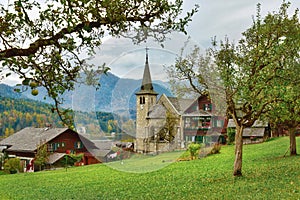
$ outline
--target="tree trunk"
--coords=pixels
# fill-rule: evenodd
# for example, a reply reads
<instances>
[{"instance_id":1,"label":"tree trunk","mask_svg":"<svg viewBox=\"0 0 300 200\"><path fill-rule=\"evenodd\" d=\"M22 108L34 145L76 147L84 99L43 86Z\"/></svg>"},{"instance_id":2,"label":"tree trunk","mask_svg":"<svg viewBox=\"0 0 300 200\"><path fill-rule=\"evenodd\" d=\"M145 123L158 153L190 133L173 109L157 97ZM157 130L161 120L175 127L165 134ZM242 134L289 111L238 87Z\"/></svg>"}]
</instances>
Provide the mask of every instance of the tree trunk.
<instances>
[{"instance_id":1,"label":"tree trunk","mask_svg":"<svg viewBox=\"0 0 300 200\"><path fill-rule=\"evenodd\" d=\"M296 138L295 134L296 128L292 127L294 128L290 128L289 130L290 144L290 156L294 156L297 155L296 148Z\"/></svg>"},{"instance_id":2,"label":"tree trunk","mask_svg":"<svg viewBox=\"0 0 300 200\"><path fill-rule=\"evenodd\" d=\"M236 126L235 144L235 153L234 170L233 175L236 176L242 176L242 159L243 141L242 136L244 127L242 126Z\"/></svg>"}]
</instances>

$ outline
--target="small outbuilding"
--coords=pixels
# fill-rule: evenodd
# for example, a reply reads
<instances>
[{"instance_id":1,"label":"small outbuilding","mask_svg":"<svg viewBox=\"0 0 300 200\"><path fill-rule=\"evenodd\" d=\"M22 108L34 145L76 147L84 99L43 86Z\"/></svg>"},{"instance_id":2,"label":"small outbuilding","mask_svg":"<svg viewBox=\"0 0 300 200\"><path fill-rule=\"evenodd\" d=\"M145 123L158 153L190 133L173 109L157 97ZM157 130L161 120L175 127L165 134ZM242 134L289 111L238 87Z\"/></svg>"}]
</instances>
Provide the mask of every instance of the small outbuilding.
<instances>
[{"instance_id":1,"label":"small outbuilding","mask_svg":"<svg viewBox=\"0 0 300 200\"><path fill-rule=\"evenodd\" d=\"M270 133L268 123L267 123L260 121L256 121L253 125L253 126L249 128L245 128L243 132L243 143L246 144L257 143L264 142L269 136L270 138ZM236 127L234 121L231 119L229 119L228 123L227 128L231 128L235 129Z\"/></svg>"}]
</instances>

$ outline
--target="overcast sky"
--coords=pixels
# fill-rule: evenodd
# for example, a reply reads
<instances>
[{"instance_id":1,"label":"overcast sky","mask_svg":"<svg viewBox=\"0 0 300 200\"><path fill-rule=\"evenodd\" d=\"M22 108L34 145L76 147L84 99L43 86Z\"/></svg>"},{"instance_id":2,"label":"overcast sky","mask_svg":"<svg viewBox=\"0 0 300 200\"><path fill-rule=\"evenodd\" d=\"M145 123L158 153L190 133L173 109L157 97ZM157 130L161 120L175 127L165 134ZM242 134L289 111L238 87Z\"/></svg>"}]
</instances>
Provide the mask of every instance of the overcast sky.
<instances>
[{"instance_id":1,"label":"overcast sky","mask_svg":"<svg viewBox=\"0 0 300 200\"><path fill-rule=\"evenodd\" d=\"M200 8L187 28L188 34L191 38L190 46L197 45L204 49L210 47L211 39L215 36L219 39L224 39L225 36L228 36L230 40L237 41L241 37L241 33L251 26L252 22L252 16L256 15L257 3L261 2L261 12L263 17L267 12L277 11L281 4L281 0L221 0L184 0L184 11L190 10L194 4L199 4ZM176 57L187 38L187 35L177 33L171 35L165 43L163 48L158 44L148 41L139 45L133 45L131 41L127 39L106 37L100 49L91 61L97 65L105 63L111 68L111 72L122 78L132 78L139 79L142 77L142 73L145 60L145 47L148 46L149 50L149 56L150 68L152 75L152 79L167 80L167 76L164 70L164 66L168 66L173 64ZM300 0L291 0L291 4L290 12L300 7ZM4 82L11 85L15 83L14 77L7 78Z\"/></svg>"},{"instance_id":2,"label":"overcast sky","mask_svg":"<svg viewBox=\"0 0 300 200\"><path fill-rule=\"evenodd\" d=\"M223 39L227 35L231 41L238 41L241 36L241 33L251 26L252 22L252 17L256 15L257 5L260 1L261 5L261 11L262 17L269 12L277 11L283 1L279 0L264 0L262 1L254 0L187 0L184 3L184 10L188 11L196 4L200 5L199 11L195 15L192 21L187 28L188 34L191 38L190 46L197 45L204 49L210 47L212 38L216 36L218 40ZM121 77L133 78L138 79L142 78L142 74L145 57L145 49L146 45L150 48L149 53L149 57L152 79L167 80L167 75L164 71L164 66L168 66L173 64L175 59L184 43L187 39L186 35L177 33L169 36L170 38L164 44L164 49L159 44L148 41L139 45L132 45L130 40L124 39L119 39L107 38L94 60L95 63L105 63L111 68L111 72ZM293 11L300 6L300 0L293 0L290 10Z\"/></svg>"}]
</instances>

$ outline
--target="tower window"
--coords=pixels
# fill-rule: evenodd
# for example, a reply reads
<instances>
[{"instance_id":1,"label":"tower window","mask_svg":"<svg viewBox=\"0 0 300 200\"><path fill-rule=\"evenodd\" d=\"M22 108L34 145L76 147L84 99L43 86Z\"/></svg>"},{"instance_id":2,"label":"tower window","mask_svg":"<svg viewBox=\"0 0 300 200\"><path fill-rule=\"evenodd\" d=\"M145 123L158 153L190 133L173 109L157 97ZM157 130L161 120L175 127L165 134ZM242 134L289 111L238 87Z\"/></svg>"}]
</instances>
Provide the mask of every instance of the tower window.
<instances>
[{"instance_id":1,"label":"tower window","mask_svg":"<svg viewBox=\"0 0 300 200\"><path fill-rule=\"evenodd\" d=\"M145 97L140 97L140 104L145 104Z\"/></svg>"}]
</instances>

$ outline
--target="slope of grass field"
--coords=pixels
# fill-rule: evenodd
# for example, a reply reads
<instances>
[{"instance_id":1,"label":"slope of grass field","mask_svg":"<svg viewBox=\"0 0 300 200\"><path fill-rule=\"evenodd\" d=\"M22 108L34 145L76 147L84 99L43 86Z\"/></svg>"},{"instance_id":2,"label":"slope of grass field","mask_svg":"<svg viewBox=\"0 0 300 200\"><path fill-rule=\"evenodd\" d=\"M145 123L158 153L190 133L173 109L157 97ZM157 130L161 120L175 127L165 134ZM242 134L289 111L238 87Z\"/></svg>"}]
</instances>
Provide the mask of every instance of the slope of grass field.
<instances>
[{"instance_id":1,"label":"slope of grass field","mask_svg":"<svg viewBox=\"0 0 300 200\"><path fill-rule=\"evenodd\" d=\"M59 170L43 172L0 176L0 199L157 199L267 199L300 199L300 157L283 157L288 147L289 141L287 137L281 137L261 144L249 145L244 146L243 177L235 178L232 176L232 172L234 157L234 146L223 146L220 154L210 156L198 160L182 162L177 162L167 165L159 170L146 173L130 173L120 171L105 165L93 165ZM300 137L297 141L299 152L300 150ZM163 159L157 156L157 160ZM125 160L123 165L127 164ZM143 162L147 162L146 158Z\"/></svg>"}]
</instances>

